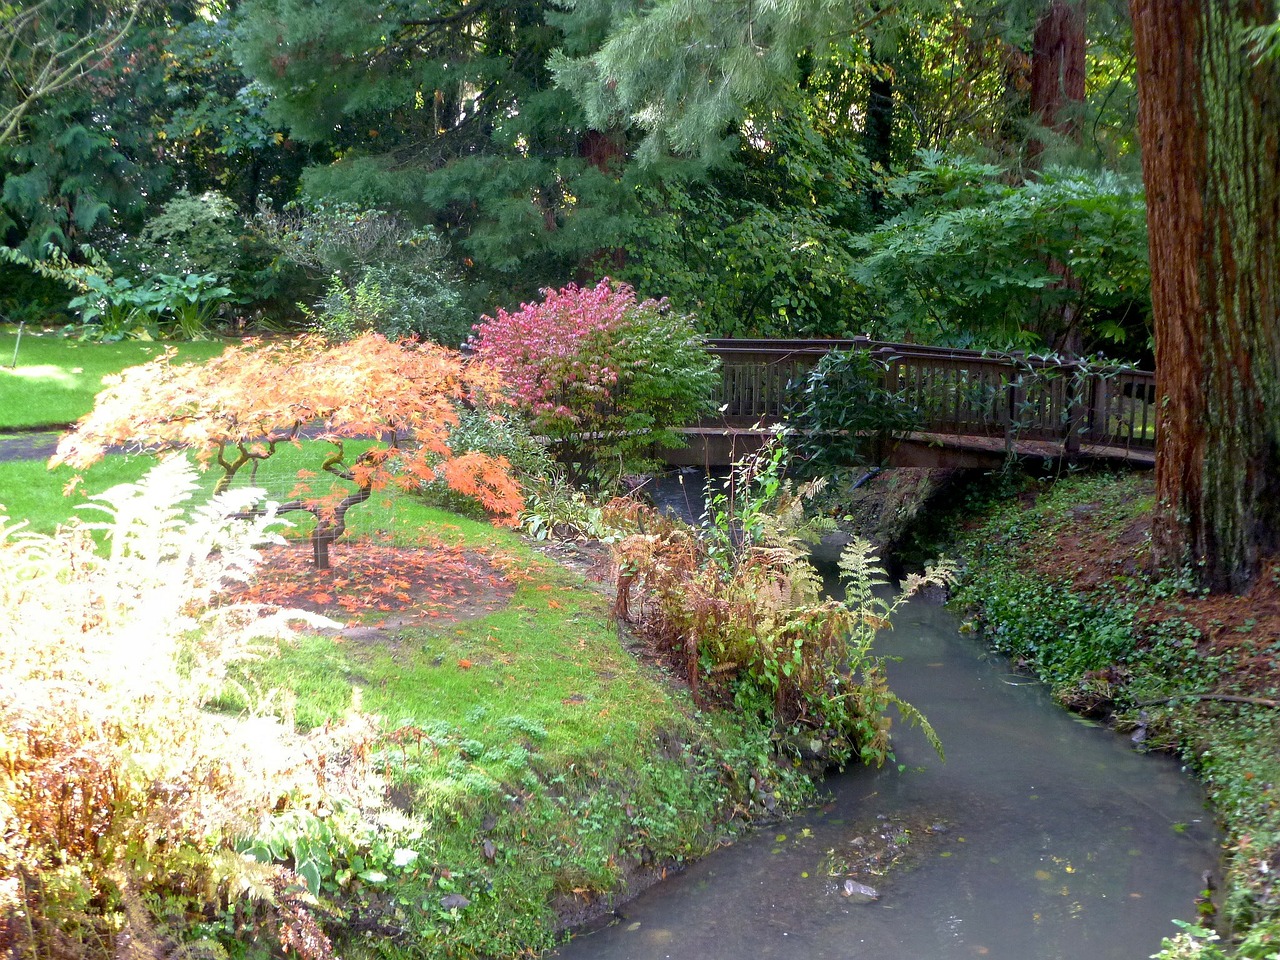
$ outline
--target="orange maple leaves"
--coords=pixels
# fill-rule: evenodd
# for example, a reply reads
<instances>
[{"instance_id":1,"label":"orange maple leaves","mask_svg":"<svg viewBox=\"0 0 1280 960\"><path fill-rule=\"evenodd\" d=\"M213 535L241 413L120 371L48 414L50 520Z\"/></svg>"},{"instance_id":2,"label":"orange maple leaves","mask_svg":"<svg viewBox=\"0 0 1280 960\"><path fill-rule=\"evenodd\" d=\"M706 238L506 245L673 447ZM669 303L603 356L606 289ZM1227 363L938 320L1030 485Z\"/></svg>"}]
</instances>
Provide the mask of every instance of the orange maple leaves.
<instances>
[{"instance_id":1,"label":"orange maple leaves","mask_svg":"<svg viewBox=\"0 0 1280 960\"><path fill-rule=\"evenodd\" d=\"M216 463L223 472L223 489L243 466L271 457L280 443L298 444L303 436L332 442L335 450L319 468L344 479L367 493L394 485L407 490L441 477L451 488L478 501L499 520L511 522L524 505L507 461L471 451L456 457L449 444L450 428L458 422L457 407L481 396L501 402L497 373L488 367L431 343L393 343L373 333L345 343L333 345L312 337L286 341L248 341L201 365L172 363L172 351L145 365L126 370L98 397L93 411L62 441L52 462L87 468L113 446L161 452L190 450L203 465ZM343 438L375 438L381 442L352 463L344 462ZM299 479L316 476L304 470Z\"/></svg>"}]
</instances>

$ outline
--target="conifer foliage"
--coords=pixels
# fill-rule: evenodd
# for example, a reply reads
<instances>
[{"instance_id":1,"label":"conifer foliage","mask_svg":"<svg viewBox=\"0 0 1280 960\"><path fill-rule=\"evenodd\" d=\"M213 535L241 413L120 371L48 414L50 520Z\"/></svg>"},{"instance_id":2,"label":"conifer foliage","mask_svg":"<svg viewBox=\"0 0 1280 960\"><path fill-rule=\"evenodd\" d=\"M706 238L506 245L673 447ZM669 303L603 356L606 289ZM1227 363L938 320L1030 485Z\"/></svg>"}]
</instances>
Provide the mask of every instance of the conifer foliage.
<instances>
[{"instance_id":1,"label":"conifer foliage","mask_svg":"<svg viewBox=\"0 0 1280 960\"><path fill-rule=\"evenodd\" d=\"M471 451L456 456L449 443L449 428L458 422L458 409L481 396L499 397L498 380L492 369L435 344L393 343L378 335L369 334L336 346L314 338L266 343L249 341L202 365L172 363L172 353L125 372L98 397L95 408L60 445L53 462L87 468L110 448L119 445L159 453L191 450L199 462L222 470L216 492L227 490L239 473L272 457L285 444L300 445L305 437L329 443L314 473L305 471L280 513L303 509L317 518L311 538L318 567L328 565L328 545L343 535L347 510L389 486L411 491L432 480L443 479L450 488L472 498L498 519L510 521L524 505L506 460ZM314 491L308 481L325 472L350 485ZM353 438L377 438L358 456L349 456L344 442Z\"/></svg>"}]
</instances>

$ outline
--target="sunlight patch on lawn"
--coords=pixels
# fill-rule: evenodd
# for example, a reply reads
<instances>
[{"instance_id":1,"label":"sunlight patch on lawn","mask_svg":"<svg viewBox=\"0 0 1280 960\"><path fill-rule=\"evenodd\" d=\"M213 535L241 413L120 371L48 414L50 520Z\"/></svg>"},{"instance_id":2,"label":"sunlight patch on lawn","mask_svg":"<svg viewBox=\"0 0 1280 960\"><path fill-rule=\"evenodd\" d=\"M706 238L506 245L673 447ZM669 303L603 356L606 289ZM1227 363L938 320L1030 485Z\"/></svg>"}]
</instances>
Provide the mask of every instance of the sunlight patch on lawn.
<instances>
[{"instance_id":1,"label":"sunlight patch on lawn","mask_svg":"<svg viewBox=\"0 0 1280 960\"><path fill-rule=\"evenodd\" d=\"M49 381L70 388L77 386L81 380L84 372L82 368L64 369L54 365L22 366L16 369L3 369L3 373L9 376L31 380Z\"/></svg>"}]
</instances>

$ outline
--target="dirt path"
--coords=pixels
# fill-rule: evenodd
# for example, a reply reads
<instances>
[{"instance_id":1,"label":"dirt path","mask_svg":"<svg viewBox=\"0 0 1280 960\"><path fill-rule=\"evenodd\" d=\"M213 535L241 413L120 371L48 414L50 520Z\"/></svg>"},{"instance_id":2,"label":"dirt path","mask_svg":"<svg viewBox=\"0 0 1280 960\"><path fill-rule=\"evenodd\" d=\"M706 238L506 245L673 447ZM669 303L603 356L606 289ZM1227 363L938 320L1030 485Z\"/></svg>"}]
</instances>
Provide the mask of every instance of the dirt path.
<instances>
[{"instance_id":1,"label":"dirt path","mask_svg":"<svg viewBox=\"0 0 1280 960\"><path fill-rule=\"evenodd\" d=\"M58 432L31 432L0 436L0 462L9 462L29 460L45 460L52 456L62 435Z\"/></svg>"}]
</instances>

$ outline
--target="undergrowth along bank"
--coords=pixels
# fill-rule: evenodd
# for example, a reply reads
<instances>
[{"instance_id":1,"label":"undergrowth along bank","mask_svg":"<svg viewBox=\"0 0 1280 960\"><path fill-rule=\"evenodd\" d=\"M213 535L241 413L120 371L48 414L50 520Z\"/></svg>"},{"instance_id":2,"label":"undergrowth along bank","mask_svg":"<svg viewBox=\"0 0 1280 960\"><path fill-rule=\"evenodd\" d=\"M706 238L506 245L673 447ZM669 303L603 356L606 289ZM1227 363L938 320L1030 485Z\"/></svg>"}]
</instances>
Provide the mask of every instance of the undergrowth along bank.
<instances>
[{"instance_id":1,"label":"undergrowth along bank","mask_svg":"<svg viewBox=\"0 0 1280 960\"><path fill-rule=\"evenodd\" d=\"M1270 567L1257 587L1244 598L1214 598L1194 589L1189 577L1153 580L1149 575L1149 517L1153 502L1150 477L1135 474L1081 476L1028 486L1021 495L996 501L958 545L965 569L953 599L994 647L1048 684L1064 705L1107 721L1152 749L1175 750L1204 782L1224 831L1225 879L1219 896L1203 905L1201 921L1167 943L1161 957L1213 960L1229 955L1264 960L1280 956L1280 713L1276 706L1280 673L1280 567Z\"/></svg>"},{"instance_id":2,"label":"undergrowth along bank","mask_svg":"<svg viewBox=\"0 0 1280 960\"><path fill-rule=\"evenodd\" d=\"M0 845L0 943L39 954L56 941L63 955L114 956L130 938L159 954L228 958L269 956L283 948L307 957L519 956L554 945L566 923L584 918L723 842L752 819L784 812L808 798L812 788L796 771L776 765L768 731L728 713L701 713L686 694L621 644L603 595L515 535L403 497L368 518L389 522L339 545L330 579L351 579L369 568L354 557L377 550L384 561L404 560L418 581L390 565L370 604L348 605L354 590L316 581L309 590L271 590L274 556L299 549L250 530L235 552L219 539L205 549L210 582L231 584L213 603L227 614L297 605L347 622L281 645L231 645L211 661L201 601L175 600L183 615L161 630L122 619L121 635L164 644L168 680L163 709L155 709L155 689L117 697L102 678L125 681L138 672L126 648L107 644L112 669L85 663L79 687L66 679L103 611L90 601L108 585L128 615L154 612L151 592L183 585L191 521L182 505L199 484L186 474L167 495L160 480L119 488L111 501L123 504L107 542L142 545L119 553L150 578L138 589L95 556L88 530L73 540L76 562L62 564L53 543L12 524L0 529L22 551L4 598L13 635L4 647L22 662L6 672L7 710L0 736L28 766L0 777L0 804L27 820ZM15 705L52 720L43 686L52 668L68 702L124 704L129 723L31 726ZM59 797L98 797L71 822L78 846L51 828L64 822ZM29 579L27 566L87 601L84 624L43 582ZM76 764L42 764L46 744L54 743ZM476 569L491 583L483 595L468 594ZM33 792L29 778L63 778ZM149 562L162 539L167 566ZM182 798L200 795L198 819ZM259 577L236 585L255 566ZM37 620L34 602L50 608Z\"/></svg>"}]
</instances>

